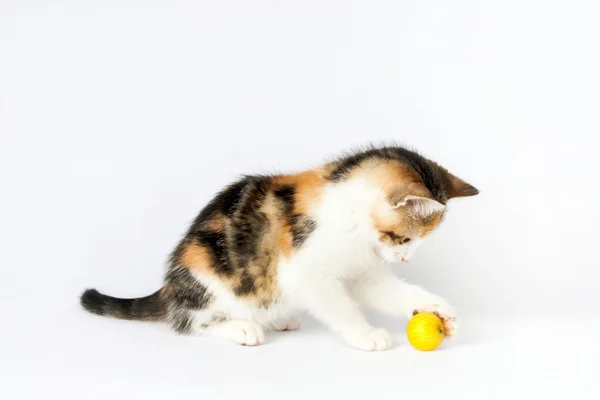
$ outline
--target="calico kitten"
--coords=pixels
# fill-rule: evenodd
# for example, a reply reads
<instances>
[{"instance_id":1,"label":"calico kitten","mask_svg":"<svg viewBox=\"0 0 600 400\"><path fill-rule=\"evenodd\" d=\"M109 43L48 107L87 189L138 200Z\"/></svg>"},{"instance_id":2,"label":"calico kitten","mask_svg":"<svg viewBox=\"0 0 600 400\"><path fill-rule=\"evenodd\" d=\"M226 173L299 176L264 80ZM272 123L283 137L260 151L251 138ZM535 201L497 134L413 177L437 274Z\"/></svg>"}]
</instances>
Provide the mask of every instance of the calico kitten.
<instances>
[{"instance_id":1,"label":"calico kitten","mask_svg":"<svg viewBox=\"0 0 600 400\"><path fill-rule=\"evenodd\" d=\"M395 277L386 263L398 261L409 261L418 246L441 222L447 201L451 198L478 195L478 190L435 163L401 146L369 148L295 175L248 176L225 188L201 211L171 256L163 287L150 296L134 299L120 299L104 295L93 289L87 290L80 296L83 307L92 313L130 320L167 321L177 332L209 335L251 346L262 344L267 330L295 330L298 326L297 312L307 311L356 348L369 351L389 349L392 341L387 331L375 328L367 322L361 308L371 308L394 315L409 317L420 311L436 312L444 321L448 335L456 335L457 329L454 312L445 299Z\"/></svg>"}]
</instances>

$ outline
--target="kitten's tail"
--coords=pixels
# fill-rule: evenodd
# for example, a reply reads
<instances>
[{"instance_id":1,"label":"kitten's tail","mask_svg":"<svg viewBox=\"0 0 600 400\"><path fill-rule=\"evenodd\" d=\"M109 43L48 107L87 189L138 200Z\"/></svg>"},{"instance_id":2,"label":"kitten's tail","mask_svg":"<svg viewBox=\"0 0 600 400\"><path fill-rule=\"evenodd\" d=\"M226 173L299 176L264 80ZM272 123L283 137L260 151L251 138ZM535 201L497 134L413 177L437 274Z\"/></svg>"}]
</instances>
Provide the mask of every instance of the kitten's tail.
<instances>
[{"instance_id":1,"label":"kitten's tail","mask_svg":"<svg viewBox=\"0 0 600 400\"><path fill-rule=\"evenodd\" d=\"M160 321L165 319L167 314L167 308L164 300L162 296L162 289L146 297L131 299L122 299L109 296L103 294L94 289L86 289L80 297L81 305L89 312L99 315L130 320L155 321Z\"/></svg>"}]
</instances>

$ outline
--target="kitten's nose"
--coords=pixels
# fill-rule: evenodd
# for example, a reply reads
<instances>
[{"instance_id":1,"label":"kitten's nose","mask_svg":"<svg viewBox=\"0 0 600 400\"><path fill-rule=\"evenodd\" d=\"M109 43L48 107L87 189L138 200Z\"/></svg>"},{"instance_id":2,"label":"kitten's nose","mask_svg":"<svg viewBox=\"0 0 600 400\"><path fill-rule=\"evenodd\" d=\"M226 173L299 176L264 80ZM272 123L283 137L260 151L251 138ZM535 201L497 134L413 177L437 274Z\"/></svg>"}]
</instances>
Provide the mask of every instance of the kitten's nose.
<instances>
[{"instance_id":1,"label":"kitten's nose","mask_svg":"<svg viewBox=\"0 0 600 400\"><path fill-rule=\"evenodd\" d=\"M402 257L402 261L405 262L409 262L410 260L410 259L406 257Z\"/></svg>"}]
</instances>

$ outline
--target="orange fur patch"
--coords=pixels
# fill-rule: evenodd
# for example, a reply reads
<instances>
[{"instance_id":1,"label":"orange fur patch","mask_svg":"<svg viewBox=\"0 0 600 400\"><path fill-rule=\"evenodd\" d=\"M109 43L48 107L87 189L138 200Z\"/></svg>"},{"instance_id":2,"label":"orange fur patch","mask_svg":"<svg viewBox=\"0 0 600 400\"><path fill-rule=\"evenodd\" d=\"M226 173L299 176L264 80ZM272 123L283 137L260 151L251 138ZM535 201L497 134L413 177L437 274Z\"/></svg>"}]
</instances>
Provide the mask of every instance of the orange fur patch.
<instances>
[{"instance_id":1,"label":"orange fur patch","mask_svg":"<svg viewBox=\"0 0 600 400\"><path fill-rule=\"evenodd\" d=\"M222 230L225 229L226 222L226 218L224 216L220 215L215 215L203 224L203 227L208 231L213 232L217 232Z\"/></svg>"},{"instance_id":2,"label":"orange fur patch","mask_svg":"<svg viewBox=\"0 0 600 400\"><path fill-rule=\"evenodd\" d=\"M291 229L290 225L281 226L278 235L278 246L281 253L285 258L289 258L292 254L292 241L293 241Z\"/></svg>"},{"instance_id":3,"label":"orange fur patch","mask_svg":"<svg viewBox=\"0 0 600 400\"><path fill-rule=\"evenodd\" d=\"M293 185L295 189L294 213L301 214L305 214L309 213L310 208L318 199L321 195L326 183L324 169L313 169L293 175L285 175L274 178L277 185Z\"/></svg>"},{"instance_id":4,"label":"orange fur patch","mask_svg":"<svg viewBox=\"0 0 600 400\"><path fill-rule=\"evenodd\" d=\"M194 242L187 244L180 258L180 263L185 266L200 273L214 275L214 271L211 262L211 258L209 250Z\"/></svg>"},{"instance_id":5,"label":"orange fur patch","mask_svg":"<svg viewBox=\"0 0 600 400\"><path fill-rule=\"evenodd\" d=\"M296 180L295 184L297 189L295 205L295 212L301 214L308 214L311 206L315 203L322 194L325 185L325 181L322 174L317 170L310 170L296 176Z\"/></svg>"}]
</instances>

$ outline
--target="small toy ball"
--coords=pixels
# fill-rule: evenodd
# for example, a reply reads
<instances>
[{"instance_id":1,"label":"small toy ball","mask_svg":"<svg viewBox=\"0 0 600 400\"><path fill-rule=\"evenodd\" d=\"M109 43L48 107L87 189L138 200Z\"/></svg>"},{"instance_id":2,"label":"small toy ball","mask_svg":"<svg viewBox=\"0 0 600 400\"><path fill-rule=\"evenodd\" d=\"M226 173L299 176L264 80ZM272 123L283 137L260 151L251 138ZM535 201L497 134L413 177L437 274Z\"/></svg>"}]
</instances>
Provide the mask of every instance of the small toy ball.
<instances>
[{"instance_id":1,"label":"small toy ball","mask_svg":"<svg viewBox=\"0 0 600 400\"><path fill-rule=\"evenodd\" d=\"M445 328L441 319L433 313L427 312L415 314L409 322L407 328L407 337L412 346L418 350L425 351L430 351L436 349L442 342L445 336Z\"/></svg>"}]
</instances>

